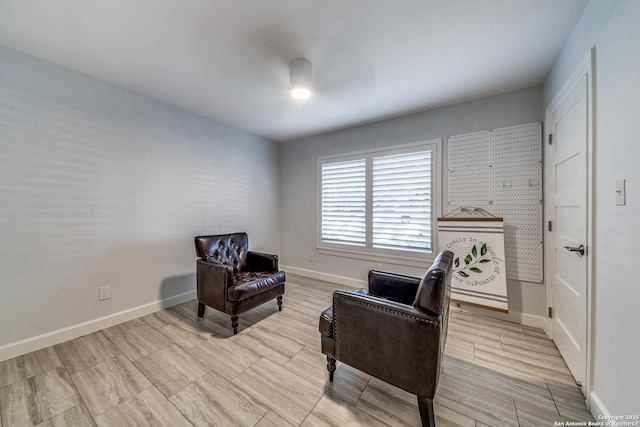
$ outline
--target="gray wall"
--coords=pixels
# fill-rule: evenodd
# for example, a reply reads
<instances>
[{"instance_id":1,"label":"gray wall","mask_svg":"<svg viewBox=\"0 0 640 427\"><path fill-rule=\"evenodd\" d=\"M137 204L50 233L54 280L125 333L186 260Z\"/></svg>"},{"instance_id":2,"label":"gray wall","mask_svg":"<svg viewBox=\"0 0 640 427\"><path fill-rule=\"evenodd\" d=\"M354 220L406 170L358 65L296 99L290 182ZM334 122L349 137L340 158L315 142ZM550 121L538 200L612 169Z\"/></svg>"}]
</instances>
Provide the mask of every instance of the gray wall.
<instances>
[{"instance_id":1,"label":"gray wall","mask_svg":"<svg viewBox=\"0 0 640 427\"><path fill-rule=\"evenodd\" d=\"M377 263L316 253L317 213L317 157L346 153L366 149L390 146L441 137L445 144L447 136L495 128L542 121L541 86L529 89L371 124L287 143L281 148L282 228L282 243L281 260L291 271L322 278L329 278L351 284L363 283L370 268L378 268L418 275L424 274L424 270L390 263ZM520 321L522 316L533 316L541 320L546 306L545 289L543 285L509 280L508 288L512 320ZM309 261L309 253L314 253L314 261Z\"/></svg>"},{"instance_id":2,"label":"gray wall","mask_svg":"<svg viewBox=\"0 0 640 427\"><path fill-rule=\"evenodd\" d=\"M89 322L195 290L193 236L200 234L247 230L253 250L280 251L279 146L267 140L11 50L0 48L0 257L0 360L11 355L16 343ZM98 287L111 286L111 299L98 302Z\"/></svg>"},{"instance_id":3,"label":"gray wall","mask_svg":"<svg viewBox=\"0 0 640 427\"><path fill-rule=\"evenodd\" d=\"M595 261L594 299L591 303L594 311L593 372L593 391L589 397L596 411L616 415L640 413L640 313L640 288L636 273L638 246L640 239L640 168L637 163L640 158L640 86L637 81L640 73L640 2L636 0L624 0L608 1L592 0L588 5L552 71L544 88L544 105L545 109L569 79L591 48L595 46L596 60L594 177L596 193L594 202L595 246L591 248ZM626 179L627 193L627 206L615 206L615 180Z\"/></svg>"}]
</instances>

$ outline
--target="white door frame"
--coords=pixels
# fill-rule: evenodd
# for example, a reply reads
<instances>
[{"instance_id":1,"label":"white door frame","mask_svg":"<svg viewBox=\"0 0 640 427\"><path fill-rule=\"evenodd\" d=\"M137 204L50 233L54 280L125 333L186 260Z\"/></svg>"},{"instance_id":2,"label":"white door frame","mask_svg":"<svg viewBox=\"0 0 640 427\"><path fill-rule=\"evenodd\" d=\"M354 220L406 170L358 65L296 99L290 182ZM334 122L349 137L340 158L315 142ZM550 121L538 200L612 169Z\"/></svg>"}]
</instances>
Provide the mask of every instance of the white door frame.
<instances>
[{"instance_id":1,"label":"white door frame","mask_svg":"<svg viewBox=\"0 0 640 427\"><path fill-rule=\"evenodd\" d=\"M544 175L547 183L551 182L549 176L552 172L552 165L548 164L548 144L549 126L551 126L551 114L582 77L586 75L587 79L587 106L588 112L587 141L587 205L587 226L586 257L587 269L586 276L587 314L586 337L586 384L583 384L583 391L587 397L587 406L590 407L590 396L592 388L593 361L593 347L594 303L593 299L594 291L594 261L596 254L594 244L594 221L593 217L594 207L594 163L595 123L595 80L594 76L595 68L595 48L594 46L547 108L545 113L546 119L544 144L545 150ZM547 307L553 307L554 302L551 283L551 273L545 268L545 282L547 290ZM553 242L548 236L545 240L545 265L551 265L548 259L553 253L551 246ZM545 231L549 220L553 219L550 203L545 203ZM548 337L553 338L552 322L547 318L546 324ZM550 189L545 187L545 199L550 200Z\"/></svg>"}]
</instances>

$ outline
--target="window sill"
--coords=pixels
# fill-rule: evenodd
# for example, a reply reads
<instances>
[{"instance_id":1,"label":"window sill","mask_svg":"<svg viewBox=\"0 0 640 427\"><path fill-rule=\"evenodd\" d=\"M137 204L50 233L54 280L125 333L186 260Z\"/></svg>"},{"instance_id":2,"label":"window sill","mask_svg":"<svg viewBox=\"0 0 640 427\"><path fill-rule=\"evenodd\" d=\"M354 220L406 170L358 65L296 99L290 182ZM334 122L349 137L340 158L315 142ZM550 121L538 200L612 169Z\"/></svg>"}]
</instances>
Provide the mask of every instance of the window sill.
<instances>
[{"instance_id":1,"label":"window sill","mask_svg":"<svg viewBox=\"0 0 640 427\"><path fill-rule=\"evenodd\" d=\"M343 257L366 261L389 264L393 264L419 268L428 268L433 261L434 257L433 253L425 254L422 256L400 255L377 253L373 253L348 249L333 248L318 246L317 251L319 254Z\"/></svg>"}]
</instances>

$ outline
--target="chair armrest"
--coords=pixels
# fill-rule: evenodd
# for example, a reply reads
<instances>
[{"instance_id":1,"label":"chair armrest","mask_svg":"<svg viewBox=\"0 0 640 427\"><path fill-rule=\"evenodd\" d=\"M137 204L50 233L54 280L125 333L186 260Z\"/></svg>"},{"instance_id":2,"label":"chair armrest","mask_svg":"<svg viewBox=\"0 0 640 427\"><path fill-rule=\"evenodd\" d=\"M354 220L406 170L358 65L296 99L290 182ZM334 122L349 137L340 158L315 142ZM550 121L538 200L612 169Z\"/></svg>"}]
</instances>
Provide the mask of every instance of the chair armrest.
<instances>
[{"instance_id":1,"label":"chair armrest","mask_svg":"<svg viewBox=\"0 0 640 427\"><path fill-rule=\"evenodd\" d=\"M211 262L198 258L196 267L197 283L197 299L203 303L219 310L224 311L224 301L227 300L227 292L228 288L233 286L233 268L227 265Z\"/></svg>"},{"instance_id":2,"label":"chair armrest","mask_svg":"<svg viewBox=\"0 0 640 427\"><path fill-rule=\"evenodd\" d=\"M277 255L251 251L247 251L247 256L245 270L255 272L259 271L278 271L279 259Z\"/></svg>"},{"instance_id":3,"label":"chair armrest","mask_svg":"<svg viewBox=\"0 0 640 427\"><path fill-rule=\"evenodd\" d=\"M411 306L370 295L364 295L343 291L335 291L333 297L335 353L336 359L385 381L390 382L416 395L433 398L436 389L441 361L441 339L442 317L429 315Z\"/></svg>"},{"instance_id":4,"label":"chair armrest","mask_svg":"<svg viewBox=\"0 0 640 427\"><path fill-rule=\"evenodd\" d=\"M376 270L369 270L368 283L370 294L394 301L409 305L413 304L421 278L419 277L387 272Z\"/></svg>"}]
</instances>

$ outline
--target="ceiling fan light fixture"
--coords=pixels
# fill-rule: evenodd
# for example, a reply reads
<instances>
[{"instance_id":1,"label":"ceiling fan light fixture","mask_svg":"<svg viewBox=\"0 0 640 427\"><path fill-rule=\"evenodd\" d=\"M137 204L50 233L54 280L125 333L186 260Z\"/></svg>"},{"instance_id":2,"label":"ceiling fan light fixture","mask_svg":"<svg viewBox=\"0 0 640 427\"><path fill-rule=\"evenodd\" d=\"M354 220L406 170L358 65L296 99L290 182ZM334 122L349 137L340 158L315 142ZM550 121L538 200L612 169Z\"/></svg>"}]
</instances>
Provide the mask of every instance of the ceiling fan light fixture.
<instances>
[{"instance_id":1,"label":"ceiling fan light fixture","mask_svg":"<svg viewBox=\"0 0 640 427\"><path fill-rule=\"evenodd\" d=\"M311 95L311 90L305 87L295 87L293 88L292 88L290 93L292 98L300 100L304 100L309 98Z\"/></svg>"},{"instance_id":2,"label":"ceiling fan light fixture","mask_svg":"<svg viewBox=\"0 0 640 427\"><path fill-rule=\"evenodd\" d=\"M312 91L311 81L312 77L312 65L310 61L304 58L294 58L289 63L291 89L290 95L291 94L292 98L300 100L308 99L311 95Z\"/></svg>"}]
</instances>

